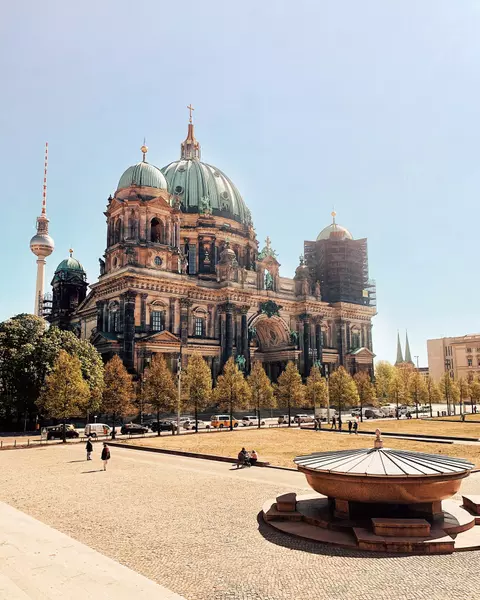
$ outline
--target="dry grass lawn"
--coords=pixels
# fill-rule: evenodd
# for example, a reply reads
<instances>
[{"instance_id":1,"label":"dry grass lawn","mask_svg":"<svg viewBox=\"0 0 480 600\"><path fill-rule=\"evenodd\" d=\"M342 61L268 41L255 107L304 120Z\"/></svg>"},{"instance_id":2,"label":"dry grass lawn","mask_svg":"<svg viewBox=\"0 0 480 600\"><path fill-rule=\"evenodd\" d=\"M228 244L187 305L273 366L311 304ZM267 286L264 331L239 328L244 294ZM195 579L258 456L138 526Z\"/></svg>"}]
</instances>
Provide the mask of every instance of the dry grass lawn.
<instances>
[{"instance_id":1,"label":"dry grass lawn","mask_svg":"<svg viewBox=\"0 0 480 600\"><path fill-rule=\"evenodd\" d=\"M374 431L377 427L387 432L393 432L444 436L480 438L480 423L472 423L447 420L438 421L432 420L417 419L414 417L409 420L397 419L383 421L369 420L365 420L360 424L361 430ZM345 419L346 423L349 420Z\"/></svg>"},{"instance_id":2,"label":"dry grass lawn","mask_svg":"<svg viewBox=\"0 0 480 600\"><path fill-rule=\"evenodd\" d=\"M241 428L233 432L188 434L179 436L166 436L138 439L125 442L129 444L156 447L235 458L243 445L249 450L255 449L259 455L259 459L281 466L294 467L293 460L295 456L314 452L354 448L373 447L373 438L369 436L358 436L309 430L301 430L297 428L254 429ZM480 444L437 444L384 438L385 445L392 448L442 454L465 458L480 466Z\"/></svg>"}]
</instances>

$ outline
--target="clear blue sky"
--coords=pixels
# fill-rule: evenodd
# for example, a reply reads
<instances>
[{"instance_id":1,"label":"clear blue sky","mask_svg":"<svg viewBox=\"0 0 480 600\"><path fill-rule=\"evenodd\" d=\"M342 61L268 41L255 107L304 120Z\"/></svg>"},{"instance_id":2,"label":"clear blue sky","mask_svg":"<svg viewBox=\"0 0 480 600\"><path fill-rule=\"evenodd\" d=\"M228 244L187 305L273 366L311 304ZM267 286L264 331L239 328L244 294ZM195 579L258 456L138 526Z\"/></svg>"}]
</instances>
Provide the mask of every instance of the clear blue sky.
<instances>
[{"instance_id":1,"label":"clear blue sky","mask_svg":"<svg viewBox=\"0 0 480 600\"><path fill-rule=\"evenodd\" d=\"M47 284L71 245L86 269L90 283L95 281L105 245L105 204L125 168L141 159L139 148L145 135L150 148L149 161L161 167L179 156L179 143L185 136L189 102L195 106L196 131L205 160L224 170L236 183L252 212L260 242L269 234L282 262L281 274L292 277L305 239L313 239L328 222L334 205L340 222L357 237L369 237L370 275L377 280L378 314L374 322L374 349L379 359L395 360L396 329L408 327L412 351L426 365L426 338L478 332L478 299L480 292L476 254L480 212L480 99L480 1L439 0L264 1L186 0L179 2L104 0L75 2L21 0L5 4L0 22L0 65L3 83L0 98L0 148L3 248L0 320L33 308L36 264L28 246L40 210L44 143L48 139L50 151L48 213L56 250L47 263Z\"/></svg>"}]
</instances>

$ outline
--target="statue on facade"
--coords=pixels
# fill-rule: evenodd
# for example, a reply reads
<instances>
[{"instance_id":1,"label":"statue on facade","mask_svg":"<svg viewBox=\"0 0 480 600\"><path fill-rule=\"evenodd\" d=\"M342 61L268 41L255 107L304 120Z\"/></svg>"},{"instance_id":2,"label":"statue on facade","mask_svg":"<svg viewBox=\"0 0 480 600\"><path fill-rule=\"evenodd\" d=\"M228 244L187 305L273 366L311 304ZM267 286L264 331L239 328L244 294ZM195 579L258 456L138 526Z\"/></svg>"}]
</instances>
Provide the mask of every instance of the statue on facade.
<instances>
[{"instance_id":1,"label":"statue on facade","mask_svg":"<svg viewBox=\"0 0 480 600\"><path fill-rule=\"evenodd\" d=\"M315 290L314 294L316 299L319 301L321 300L321 295L320 282L317 280L315 284Z\"/></svg>"},{"instance_id":2,"label":"statue on facade","mask_svg":"<svg viewBox=\"0 0 480 600\"><path fill-rule=\"evenodd\" d=\"M105 274L105 261L101 258L99 258L100 273L100 277L101 276Z\"/></svg>"},{"instance_id":3,"label":"statue on facade","mask_svg":"<svg viewBox=\"0 0 480 600\"><path fill-rule=\"evenodd\" d=\"M205 196L201 198L200 203L200 213L206 215L211 215L212 213L211 203L209 197Z\"/></svg>"},{"instance_id":4,"label":"statue on facade","mask_svg":"<svg viewBox=\"0 0 480 600\"><path fill-rule=\"evenodd\" d=\"M274 288L274 280L272 275L267 271L265 273L265 289L268 290L273 290Z\"/></svg>"},{"instance_id":5,"label":"statue on facade","mask_svg":"<svg viewBox=\"0 0 480 600\"><path fill-rule=\"evenodd\" d=\"M242 355L237 355L235 361L238 367L242 372L245 371L246 361L245 357Z\"/></svg>"},{"instance_id":6,"label":"statue on facade","mask_svg":"<svg viewBox=\"0 0 480 600\"><path fill-rule=\"evenodd\" d=\"M246 287L245 286L246 281L248 273L247 269L244 267L242 268L241 268L239 273L240 281L242 288Z\"/></svg>"}]
</instances>

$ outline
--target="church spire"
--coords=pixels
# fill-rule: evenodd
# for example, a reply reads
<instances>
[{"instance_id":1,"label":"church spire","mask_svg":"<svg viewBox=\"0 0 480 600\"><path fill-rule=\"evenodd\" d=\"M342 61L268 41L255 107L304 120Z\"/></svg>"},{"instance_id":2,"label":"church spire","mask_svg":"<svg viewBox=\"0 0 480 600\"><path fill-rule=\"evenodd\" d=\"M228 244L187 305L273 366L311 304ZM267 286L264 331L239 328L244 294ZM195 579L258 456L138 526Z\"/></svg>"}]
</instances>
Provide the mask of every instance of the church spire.
<instances>
[{"instance_id":1,"label":"church spire","mask_svg":"<svg viewBox=\"0 0 480 600\"><path fill-rule=\"evenodd\" d=\"M188 131L186 139L181 143L181 160L190 160L195 159L200 160L200 144L196 139L194 133L194 128L192 115L192 111L195 110L190 103L190 105L186 107L189 111L189 118Z\"/></svg>"},{"instance_id":2,"label":"church spire","mask_svg":"<svg viewBox=\"0 0 480 600\"><path fill-rule=\"evenodd\" d=\"M397 330L397 353L395 365L396 365L400 364L404 362L403 357L400 340L399 333Z\"/></svg>"},{"instance_id":3,"label":"church spire","mask_svg":"<svg viewBox=\"0 0 480 600\"><path fill-rule=\"evenodd\" d=\"M408 337L408 333L406 330L406 337L405 356L405 362L413 364L410 349Z\"/></svg>"}]
</instances>

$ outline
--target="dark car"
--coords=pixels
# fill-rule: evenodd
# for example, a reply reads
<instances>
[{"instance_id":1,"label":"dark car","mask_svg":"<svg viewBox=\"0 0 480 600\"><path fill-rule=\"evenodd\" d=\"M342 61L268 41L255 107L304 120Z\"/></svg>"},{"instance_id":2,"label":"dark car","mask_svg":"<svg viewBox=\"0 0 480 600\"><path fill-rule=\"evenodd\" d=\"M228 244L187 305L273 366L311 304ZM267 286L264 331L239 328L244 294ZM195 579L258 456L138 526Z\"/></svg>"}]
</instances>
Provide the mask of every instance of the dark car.
<instances>
[{"instance_id":1,"label":"dark car","mask_svg":"<svg viewBox=\"0 0 480 600\"><path fill-rule=\"evenodd\" d=\"M164 431L172 431L172 421L166 420L162 420L164 421L155 421L150 423L150 427L153 432ZM174 423L174 428L176 428L175 424Z\"/></svg>"},{"instance_id":2,"label":"dark car","mask_svg":"<svg viewBox=\"0 0 480 600\"><path fill-rule=\"evenodd\" d=\"M124 434L140 434L147 433L150 429L146 426L141 424L132 423L128 423L130 424L126 424L122 425L121 429L121 433Z\"/></svg>"},{"instance_id":3,"label":"dark car","mask_svg":"<svg viewBox=\"0 0 480 600\"><path fill-rule=\"evenodd\" d=\"M59 425L57 426L52 426L47 428L47 440L59 439L63 439L63 425ZM67 425L65 429L65 438L78 438L79 434L72 425Z\"/></svg>"}]
</instances>

